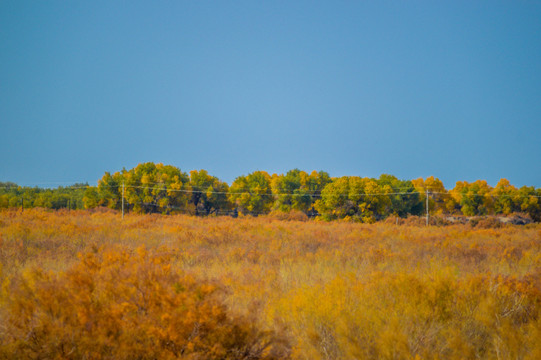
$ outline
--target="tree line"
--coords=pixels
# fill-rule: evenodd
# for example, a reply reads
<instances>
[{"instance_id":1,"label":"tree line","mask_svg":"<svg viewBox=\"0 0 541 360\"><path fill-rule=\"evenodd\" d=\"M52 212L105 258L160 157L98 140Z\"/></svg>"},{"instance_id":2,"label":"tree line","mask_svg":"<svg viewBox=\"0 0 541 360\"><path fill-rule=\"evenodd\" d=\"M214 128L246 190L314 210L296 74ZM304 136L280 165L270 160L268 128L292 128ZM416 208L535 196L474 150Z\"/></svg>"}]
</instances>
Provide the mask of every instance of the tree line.
<instances>
[{"instance_id":1,"label":"tree line","mask_svg":"<svg viewBox=\"0 0 541 360\"><path fill-rule=\"evenodd\" d=\"M147 162L139 165L132 169L113 173L106 172L96 186L81 184L53 189L46 189L35 187L21 187L13 183L0 183L0 208L31 207L82 209L105 207L120 210L124 203L125 211L140 213L188 213L196 215L233 215L242 214L256 216L276 211L286 212L299 210L309 216L319 216L328 220L345 218L365 222L374 222L390 216L406 217L410 215L423 215L426 211L427 197L429 214L453 214L470 216L483 215L506 215L516 212L526 213L535 221L541 221L541 189L531 186L515 187L506 179L501 179L494 188L481 179L474 182L459 181L453 189L447 190L439 179L432 176L425 179L401 180L392 175L384 174L377 178L350 176L331 178L327 172L322 171L309 173L295 168L284 174L269 174L264 171L257 171L237 177L231 185L211 175L205 170L194 170L187 173L174 166Z\"/></svg>"},{"instance_id":2,"label":"tree line","mask_svg":"<svg viewBox=\"0 0 541 360\"><path fill-rule=\"evenodd\" d=\"M83 200L86 191L90 186L86 183L78 183L65 187L61 186L55 189L42 188L36 187L23 187L11 182L0 182L0 209L5 208L31 208L38 207L58 210L63 208L76 209L85 209L85 204Z\"/></svg>"}]
</instances>

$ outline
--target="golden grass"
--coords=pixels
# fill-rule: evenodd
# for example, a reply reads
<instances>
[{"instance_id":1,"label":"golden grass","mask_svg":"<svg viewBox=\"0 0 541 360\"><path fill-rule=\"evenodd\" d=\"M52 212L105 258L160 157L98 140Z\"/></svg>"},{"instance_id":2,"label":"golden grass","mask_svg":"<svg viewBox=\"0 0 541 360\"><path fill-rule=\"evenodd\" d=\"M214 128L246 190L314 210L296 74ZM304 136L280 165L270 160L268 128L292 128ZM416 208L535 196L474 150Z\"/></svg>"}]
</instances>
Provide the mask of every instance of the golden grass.
<instances>
[{"instance_id":1,"label":"golden grass","mask_svg":"<svg viewBox=\"0 0 541 360\"><path fill-rule=\"evenodd\" d=\"M371 225L345 222L285 221L272 217L244 218L143 215L128 215L122 220L118 213L107 211L51 212L37 209L23 212L9 211L0 212L0 279L2 283L0 323L3 356L13 355L16 331L9 319L18 306L13 294L23 280L38 269L57 279L63 279L80 266L85 256L121 253L136 259L141 248L156 257L166 257L165 264L175 276L194 278L201 287L210 284L218 289L212 297L230 318L246 330L245 339L249 339L252 353L228 350L229 358L265 358L327 359L500 358L541 359L541 226L537 224L523 226L505 226L495 229L477 229L464 225L433 227L379 223ZM226 354L207 350L195 354L191 358L211 358L210 354ZM29 296L40 289L29 286ZM26 348L18 338L18 350ZM121 300L109 297L113 305ZM162 346L153 342L146 347ZM62 280L69 291L70 283ZM93 357L106 357L97 353Z\"/></svg>"}]
</instances>

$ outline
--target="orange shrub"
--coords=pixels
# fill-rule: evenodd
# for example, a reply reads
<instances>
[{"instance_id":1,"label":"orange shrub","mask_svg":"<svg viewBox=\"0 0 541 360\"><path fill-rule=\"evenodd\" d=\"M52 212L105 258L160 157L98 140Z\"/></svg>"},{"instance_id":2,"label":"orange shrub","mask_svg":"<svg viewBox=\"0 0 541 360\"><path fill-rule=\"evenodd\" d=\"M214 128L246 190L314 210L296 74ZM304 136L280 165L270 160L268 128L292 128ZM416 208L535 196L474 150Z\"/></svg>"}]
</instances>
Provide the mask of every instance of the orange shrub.
<instances>
[{"instance_id":1,"label":"orange shrub","mask_svg":"<svg viewBox=\"0 0 541 360\"><path fill-rule=\"evenodd\" d=\"M295 221L308 221L309 218L304 212L296 210L291 210L286 212L278 210L275 210L263 217L265 217L278 220Z\"/></svg>"},{"instance_id":2,"label":"orange shrub","mask_svg":"<svg viewBox=\"0 0 541 360\"><path fill-rule=\"evenodd\" d=\"M28 358L60 358L171 359L178 358L201 359L254 359L275 357L270 335L256 330L247 320L230 315L218 296L216 286L210 283L199 282L189 275L171 270L171 255L139 248L135 254L123 247L82 254L78 263L67 271L56 274L37 269L27 271L4 286L2 300L6 321L0 335L0 355L7 358L21 357Z\"/></svg>"}]
</instances>

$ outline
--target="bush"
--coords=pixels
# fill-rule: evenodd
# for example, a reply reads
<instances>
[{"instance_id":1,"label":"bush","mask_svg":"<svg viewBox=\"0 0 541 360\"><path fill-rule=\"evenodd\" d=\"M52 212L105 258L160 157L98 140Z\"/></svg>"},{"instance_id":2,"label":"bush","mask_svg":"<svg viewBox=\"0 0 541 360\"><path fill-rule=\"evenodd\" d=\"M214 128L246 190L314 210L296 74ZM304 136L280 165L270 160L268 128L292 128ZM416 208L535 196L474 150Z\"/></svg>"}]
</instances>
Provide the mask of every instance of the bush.
<instances>
[{"instance_id":1,"label":"bush","mask_svg":"<svg viewBox=\"0 0 541 360\"><path fill-rule=\"evenodd\" d=\"M288 212L285 212L277 210L273 211L267 215L270 218L278 220L287 221L308 221L309 217L303 212L302 211L292 210Z\"/></svg>"},{"instance_id":2,"label":"bush","mask_svg":"<svg viewBox=\"0 0 541 360\"><path fill-rule=\"evenodd\" d=\"M541 353L541 324L539 317L541 293L539 275L533 275L526 280L513 277L473 276L458 280L452 273L452 269L437 274L407 273L397 274L377 272L357 277L353 273L338 277L321 285L300 287L273 304L271 315L286 321L292 334L297 340L294 356L305 359L472 359L476 358L491 359L537 359Z\"/></svg>"},{"instance_id":3,"label":"bush","mask_svg":"<svg viewBox=\"0 0 541 360\"><path fill-rule=\"evenodd\" d=\"M489 217L485 217L478 219L472 220L471 222L471 226L474 227L483 229L498 228L502 227L504 224L497 218L491 216Z\"/></svg>"},{"instance_id":4,"label":"bush","mask_svg":"<svg viewBox=\"0 0 541 360\"><path fill-rule=\"evenodd\" d=\"M273 357L272 334L258 331L244 318L231 316L219 299L217 287L210 283L199 282L189 275L172 271L169 255L150 253L142 247L134 253L122 248L104 250L98 250L80 256L79 262L67 271L56 274L34 269L14 278L2 291L2 317L6 320L0 334L0 358L18 358L163 359L185 358L194 359L256 359Z\"/></svg>"}]
</instances>

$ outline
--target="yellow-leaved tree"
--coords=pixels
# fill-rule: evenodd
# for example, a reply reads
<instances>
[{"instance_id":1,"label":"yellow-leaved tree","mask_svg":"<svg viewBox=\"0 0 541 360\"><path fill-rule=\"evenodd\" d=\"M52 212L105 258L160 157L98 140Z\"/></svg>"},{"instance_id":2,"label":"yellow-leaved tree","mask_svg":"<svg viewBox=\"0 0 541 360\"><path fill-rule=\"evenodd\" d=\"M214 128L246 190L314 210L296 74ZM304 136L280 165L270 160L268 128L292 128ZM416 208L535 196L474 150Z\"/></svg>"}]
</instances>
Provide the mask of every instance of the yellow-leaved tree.
<instances>
[{"instance_id":1,"label":"yellow-leaved tree","mask_svg":"<svg viewBox=\"0 0 541 360\"><path fill-rule=\"evenodd\" d=\"M429 194L429 208L430 212L436 214L449 213L453 213L457 204L453 197L451 197L440 179L430 176L425 179L419 178L411 181L419 193L421 202L425 205L427 190Z\"/></svg>"},{"instance_id":2,"label":"yellow-leaved tree","mask_svg":"<svg viewBox=\"0 0 541 360\"><path fill-rule=\"evenodd\" d=\"M462 213L467 216L484 215L492 213L493 209L493 201L491 196L490 196L492 189L485 180L478 180L472 183L469 183L465 181L461 182L462 181L457 182L455 188L450 192L455 201L461 206Z\"/></svg>"}]
</instances>

